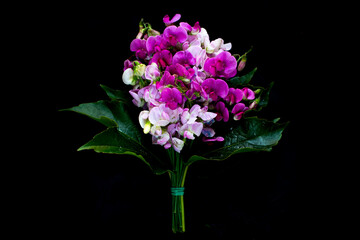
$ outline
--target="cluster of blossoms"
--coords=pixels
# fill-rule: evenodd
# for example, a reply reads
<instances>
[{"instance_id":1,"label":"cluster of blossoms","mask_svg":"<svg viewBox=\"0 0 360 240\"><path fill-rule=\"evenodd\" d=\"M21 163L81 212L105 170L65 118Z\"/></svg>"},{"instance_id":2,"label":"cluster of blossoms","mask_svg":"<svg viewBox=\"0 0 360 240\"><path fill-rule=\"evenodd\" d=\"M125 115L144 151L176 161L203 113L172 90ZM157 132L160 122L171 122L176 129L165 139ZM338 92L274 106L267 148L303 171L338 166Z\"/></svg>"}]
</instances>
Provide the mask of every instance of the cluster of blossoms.
<instances>
[{"instance_id":1,"label":"cluster of blossoms","mask_svg":"<svg viewBox=\"0 0 360 240\"><path fill-rule=\"evenodd\" d=\"M135 55L131 58L126 60L124 64L124 72L122 78L124 83L133 87L130 93L136 106L143 109L139 115L139 122L145 134L151 133L153 144L161 145L166 149L173 147L175 151L180 152L184 145L186 139L193 140L201 135L203 142L224 141L223 137L216 135L212 125L218 121L228 122L231 113L234 120L239 120L245 111L256 106L255 92L249 88L236 89L229 87L226 81L234 76L244 68L245 58L236 59L229 51L232 47L230 43L225 44L221 38L211 41L206 30L197 22L192 26L185 22L180 22L178 26L174 24L180 19L180 14L176 14L171 20L167 14L163 19L166 27L162 34L152 29L150 25L141 21L139 35L130 43L130 49Z\"/></svg>"}]
</instances>

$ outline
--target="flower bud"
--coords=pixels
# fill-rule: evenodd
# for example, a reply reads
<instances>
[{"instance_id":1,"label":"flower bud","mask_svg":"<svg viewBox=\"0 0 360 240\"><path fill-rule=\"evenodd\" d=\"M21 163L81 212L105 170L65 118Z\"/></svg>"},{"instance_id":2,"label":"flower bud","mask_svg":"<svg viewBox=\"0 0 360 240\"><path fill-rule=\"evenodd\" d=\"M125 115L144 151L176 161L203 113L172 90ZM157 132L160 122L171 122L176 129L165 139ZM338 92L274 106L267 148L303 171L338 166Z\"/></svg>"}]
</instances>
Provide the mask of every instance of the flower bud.
<instances>
[{"instance_id":1,"label":"flower bud","mask_svg":"<svg viewBox=\"0 0 360 240\"><path fill-rule=\"evenodd\" d=\"M246 63L246 56L245 56L243 57L242 57L240 62L239 62L237 70L238 70L238 72L242 71L245 67Z\"/></svg>"},{"instance_id":2,"label":"flower bud","mask_svg":"<svg viewBox=\"0 0 360 240\"><path fill-rule=\"evenodd\" d=\"M140 77L144 75L146 69L146 65L144 64L139 64L135 66L134 71L134 75Z\"/></svg>"},{"instance_id":3,"label":"flower bud","mask_svg":"<svg viewBox=\"0 0 360 240\"><path fill-rule=\"evenodd\" d=\"M144 126L143 132L146 134L150 132L151 126L151 124L149 120L147 120Z\"/></svg>"}]
</instances>

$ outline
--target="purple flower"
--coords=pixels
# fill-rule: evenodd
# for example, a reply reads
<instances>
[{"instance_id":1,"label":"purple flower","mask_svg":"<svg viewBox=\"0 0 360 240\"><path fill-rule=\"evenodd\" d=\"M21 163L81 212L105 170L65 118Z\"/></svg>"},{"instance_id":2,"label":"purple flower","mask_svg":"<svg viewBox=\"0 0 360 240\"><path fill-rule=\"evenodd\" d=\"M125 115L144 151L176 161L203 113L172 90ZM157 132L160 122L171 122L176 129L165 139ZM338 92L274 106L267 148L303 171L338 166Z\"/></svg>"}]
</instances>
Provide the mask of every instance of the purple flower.
<instances>
[{"instance_id":1,"label":"purple flower","mask_svg":"<svg viewBox=\"0 0 360 240\"><path fill-rule=\"evenodd\" d=\"M244 94L242 90L240 89L238 89L230 88L228 94L225 99L225 100L229 102L230 104L231 105L235 103L239 103L243 98Z\"/></svg>"},{"instance_id":2,"label":"purple flower","mask_svg":"<svg viewBox=\"0 0 360 240\"><path fill-rule=\"evenodd\" d=\"M213 58L208 58L205 62L204 66L204 70L210 74L215 77L221 77L228 78L233 77L236 75L237 71L237 62L235 58L229 52L223 51L215 57Z\"/></svg>"},{"instance_id":3,"label":"purple flower","mask_svg":"<svg viewBox=\"0 0 360 240\"><path fill-rule=\"evenodd\" d=\"M250 89L246 87L241 90L244 92L244 99L251 100L255 99L255 93Z\"/></svg>"},{"instance_id":4,"label":"purple flower","mask_svg":"<svg viewBox=\"0 0 360 240\"><path fill-rule=\"evenodd\" d=\"M232 110L232 113L236 115L234 115L234 120L240 120L245 111L248 110L248 106L247 108L244 103L237 103Z\"/></svg>"},{"instance_id":5,"label":"purple flower","mask_svg":"<svg viewBox=\"0 0 360 240\"><path fill-rule=\"evenodd\" d=\"M224 120L222 121L227 122L229 119L229 112L224 103L222 102L218 102L215 107L215 109L217 112L217 117L215 119L218 121Z\"/></svg>"},{"instance_id":6,"label":"purple flower","mask_svg":"<svg viewBox=\"0 0 360 240\"><path fill-rule=\"evenodd\" d=\"M210 98L211 99L214 101L218 101L218 97L224 98L228 95L229 89L227 84L224 80L218 79L209 78L205 80L204 80L202 84L202 86L204 90L207 94L206 99Z\"/></svg>"},{"instance_id":7,"label":"purple flower","mask_svg":"<svg viewBox=\"0 0 360 240\"><path fill-rule=\"evenodd\" d=\"M173 18L170 20L170 17L167 15L166 14L163 18L163 22L167 25L170 25L175 22L179 20L181 18L181 14L175 14Z\"/></svg>"},{"instance_id":8,"label":"purple flower","mask_svg":"<svg viewBox=\"0 0 360 240\"><path fill-rule=\"evenodd\" d=\"M149 64L155 63L162 67L163 68L172 64L172 55L169 50L163 50L160 52L158 52L154 54L152 59L150 60Z\"/></svg>"},{"instance_id":9,"label":"purple flower","mask_svg":"<svg viewBox=\"0 0 360 240\"><path fill-rule=\"evenodd\" d=\"M146 58L148 54L146 46L146 40L139 39L135 39L131 42L130 46L130 50L133 52L135 52L136 57L140 59L144 59Z\"/></svg>"},{"instance_id":10,"label":"purple flower","mask_svg":"<svg viewBox=\"0 0 360 240\"><path fill-rule=\"evenodd\" d=\"M161 81L156 82L156 88L159 89L168 85L173 85L174 87L175 83L175 77L168 72L169 71L164 71L164 73L161 79L159 80Z\"/></svg>"},{"instance_id":11,"label":"purple flower","mask_svg":"<svg viewBox=\"0 0 360 240\"><path fill-rule=\"evenodd\" d=\"M146 41L146 48L149 54L151 54L155 52L160 52L160 51L165 49L168 47L168 43L167 42L162 36L163 35L159 35L157 36L150 36Z\"/></svg>"},{"instance_id":12,"label":"purple flower","mask_svg":"<svg viewBox=\"0 0 360 240\"><path fill-rule=\"evenodd\" d=\"M163 33L164 39L166 39L172 46L176 46L178 42L182 43L186 41L188 34L187 36L187 32L182 26L178 27L171 25L166 28Z\"/></svg>"},{"instance_id":13,"label":"purple flower","mask_svg":"<svg viewBox=\"0 0 360 240\"><path fill-rule=\"evenodd\" d=\"M178 51L173 57L173 64L179 63L180 64L185 65L183 66L190 65L195 65L195 59L192 54L188 51Z\"/></svg>"},{"instance_id":14,"label":"purple flower","mask_svg":"<svg viewBox=\"0 0 360 240\"><path fill-rule=\"evenodd\" d=\"M161 97L158 101L165 102L166 106L172 110L175 110L178 106L182 104L183 100L181 92L178 89L174 88L165 88L161 93Z\"/></svg>"},{"instance_id":15,"label":"purple flower","mask_svg":"<svg viewBox=\"0 0 360 240\"><path fill-rule=\"evenodd\" d=\"M127 60L124 61L124 70L123 68L124 71L129 68L133 68L133 65L131 61L127 59Z\"/></svg>"}]
</instances>

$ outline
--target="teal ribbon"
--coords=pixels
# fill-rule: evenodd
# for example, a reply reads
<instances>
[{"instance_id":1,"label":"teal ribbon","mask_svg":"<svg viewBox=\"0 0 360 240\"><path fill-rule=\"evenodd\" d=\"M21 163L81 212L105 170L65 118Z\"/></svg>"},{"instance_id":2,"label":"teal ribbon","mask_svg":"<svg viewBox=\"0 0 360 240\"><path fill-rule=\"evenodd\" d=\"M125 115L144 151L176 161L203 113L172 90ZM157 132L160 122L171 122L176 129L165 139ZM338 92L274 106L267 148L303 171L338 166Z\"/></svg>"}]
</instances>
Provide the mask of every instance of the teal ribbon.
<instances>
[{"instance_id":1,"label":"teal ribbon","mask_svg":"<svg viewBox=\"0 0 360 240\"><path fill-rule=\"evenodd\" d=\"M171 187L171 195L174 196L183 196L184 194L184 189L186 188L182 187Z\"/></svg>"}]
</instances>

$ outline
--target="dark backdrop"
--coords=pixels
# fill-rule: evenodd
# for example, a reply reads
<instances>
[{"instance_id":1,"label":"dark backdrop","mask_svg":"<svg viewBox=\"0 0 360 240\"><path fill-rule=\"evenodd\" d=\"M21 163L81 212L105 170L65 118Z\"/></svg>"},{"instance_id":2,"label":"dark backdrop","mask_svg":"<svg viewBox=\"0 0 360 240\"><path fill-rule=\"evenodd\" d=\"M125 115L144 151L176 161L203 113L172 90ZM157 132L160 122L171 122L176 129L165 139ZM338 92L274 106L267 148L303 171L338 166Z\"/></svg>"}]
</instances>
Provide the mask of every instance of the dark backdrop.
<instances>
[{"instance_id":1,"label":"dark backdrop","mask_svg":"<svg viewBox=\"0 0 360 240\"><path fill-rule=\"evenodd\" d=\"M56 236L76 237L81 238L96 236L105 239L138 239L145 237L156 239L298 239L310 226L305 220L298 185L299 172L298 159L300 141L299 134L302 130L301 117L305 106L301 105L304 75L303 71L306 66L307 51L306 46L310 33L305 21L308 16L304 6L296 2L286 4L272 1L239 1L235 4L227 1L219 2L204 2L159 3L129 2L125 5L111 6L62 6L56 15L54 23L47 25L53 36L54 70L51 79L55 130L49 133L56 143L51 149L48 160L42 165L45 169L39 181L39 191L43 197L39 203L44 213L42 218L45 228L36 228L51 239ZM131 157L100 154L90 151L77 152L76 149L104 129L100 124L85 117L71 112L60 112L56 110L107 98L98 84L104 84L114 88L124 87L121 79L123 62L130 55L129 44L138 32L138 23L142 17L160 32L165 28L162 19L165 14L173 15L181 12L181 20L192 24L199 20L201 26L207 29L211 40L221 37L226 42L232 42L231 53L243 53L253 46L244 73L259 67L252 84L265 86L275 80L268 107L261 112L259 116L271 119L281 116L281 121L291 121L281 140L271 153L257 153L239 154L223 162L203 162L192 165L189 170L185 186L186 233L180 236L173 236L171 232L171 197L169 191L170 184L167 175L156 176L138 159Z\"/></svg>"}]
</instances>

